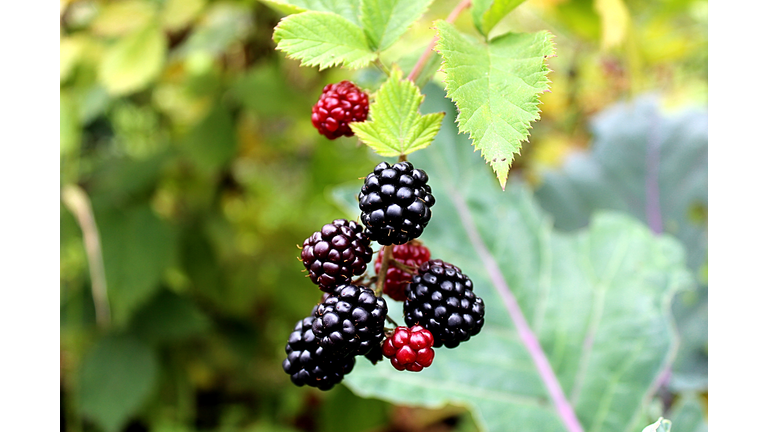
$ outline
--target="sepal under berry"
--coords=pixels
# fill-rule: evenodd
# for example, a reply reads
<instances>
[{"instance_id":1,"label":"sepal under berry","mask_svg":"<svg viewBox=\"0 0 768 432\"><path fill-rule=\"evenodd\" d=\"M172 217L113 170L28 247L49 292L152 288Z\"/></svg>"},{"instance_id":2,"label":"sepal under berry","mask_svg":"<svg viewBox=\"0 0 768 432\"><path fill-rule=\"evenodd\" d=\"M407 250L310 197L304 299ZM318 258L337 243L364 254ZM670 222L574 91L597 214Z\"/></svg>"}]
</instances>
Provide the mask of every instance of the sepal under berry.
<instances>
[{"instance_id":1,"label":"sepal under berry","mask_svg":"<svg viewBox=\"0 0 768 432\"><path fill-rule=\"evenodd\" d=\"M479 332L484 324L484 301L473 292L473 283L458 267L440 260L430 260L422 265L406 289L407 298L403 306L405 323L410 326L421 325L433 334L435 347L454 348Z\"/></svg>"}]
</instances>

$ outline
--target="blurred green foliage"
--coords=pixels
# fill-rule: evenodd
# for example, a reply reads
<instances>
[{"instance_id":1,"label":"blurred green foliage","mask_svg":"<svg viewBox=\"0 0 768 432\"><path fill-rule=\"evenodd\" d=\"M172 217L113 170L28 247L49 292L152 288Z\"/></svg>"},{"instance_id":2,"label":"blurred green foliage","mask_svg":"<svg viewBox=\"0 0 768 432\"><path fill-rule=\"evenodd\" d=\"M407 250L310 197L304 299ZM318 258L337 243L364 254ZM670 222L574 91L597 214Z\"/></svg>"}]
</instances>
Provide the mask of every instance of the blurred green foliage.
<instances>
[{"instance_id":1,"label":"blurred green foliage","mask_svg":"<svg viewBox=\"0 0 768 432\"><path fill-rule=\"evenodd\" d=\"M477 430L472 419L463 408L423 409L357 397L342 385L327 393L293 386L281 369L285 337L321 294L303 275L296 245L323 224L344 214L329 198L334 187L367 175L376 159L352 137L330 142L315 132L309 120L310 109L325 84L350 77L372 91L382 79L376 70L348 71L307 69L275 52L271 34L282 14L254 0L61 0L60 69L61 186L84 190L91 206L62 202L60 252L62 430L75 431L416 431ZM661 94L666 107L707 103L707 0L530 0L507 17L492 32L549 30L556 35L557 57L550 59L552 91L542 97L542 120L534 124L531 140L513 166L514 175L537 186L545 171L559 166L569 153L590 147L589 117L612 104L651 90ZM456 2L435 1L429 12L383 55L408 70L434 34L429 23L447 15ZM94 295L103 284L107 290L110 321L98 325ZM676 414L704 412L688 394ZM101 238L101 253L96 257L88 246L94 226ZM472 32L472 17L465 12L455 24ZM95 273L97 258L103 260L104 278ZM663 396L665 408L679 397L674 394ZM82 218L92 210L93 224ZM695 214L707 218L705 207Z\"/></svg>"}]
</instances>

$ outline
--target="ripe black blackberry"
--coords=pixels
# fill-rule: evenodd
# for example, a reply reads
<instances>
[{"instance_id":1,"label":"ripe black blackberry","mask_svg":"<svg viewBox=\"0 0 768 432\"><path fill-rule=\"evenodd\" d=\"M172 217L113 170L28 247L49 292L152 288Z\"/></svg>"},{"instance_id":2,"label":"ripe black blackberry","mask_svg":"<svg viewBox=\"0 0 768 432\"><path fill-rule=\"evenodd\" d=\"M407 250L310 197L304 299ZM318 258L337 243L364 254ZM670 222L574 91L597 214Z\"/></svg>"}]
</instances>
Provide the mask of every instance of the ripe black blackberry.
<instances>
[{"instance_id":1,"label":"ripe black blackberry","mask_svg":"<svg viewBox=\"0 0 768 432\"><path fill-rule=\"evenodd\" d=\"M355 360L353 356L344 358L328 355L315 336L312 330L312 324L316 316L317 306L314 307L311 315L298 322L290 335L285 349L287 357L283 362L283 370L289 374L293 383L298 386L306 385L319 388L321 390L329 390L354 368Z\"/></svg>"},{"instance_id":2,"label":"ripe black blackberry","mask_svg":"<svg viewBox=\"0 0 768 432\"><path fill-rule=\"evenodd\" d=\"M431 187L427 185L428 177L423 170L415 169L410 162L404 161L391 166L386 162L382 162L375 167L373 172L368 175L358 197L362 223L366 226L365 235L383 245L403 244L420 236L432 216L430 208L436 202L431 192Z\"/></svg>"},{"instance_id":3,"label":"ripe black blackberry","mask_svg":"<svg viewBox=\"0 0 768 432\"><path fill-rule=\"evenodd\" d=\"M384 299L376 296L370 288L356 285L341 285L317 307L316 317L312 325L312 329L320 344L328 353L341 356L356 355L367 355L375 346L379 346L384 336L384 324L388 309Z\"/></svg>"},{"instance_id":4,"label":"ripe black blackberry","mask_svg":"<svg viewBox=\"0 0 768 432\"><path fill-rule=\"evenodd\" d=\"M332 292L335 287L348 282L354 276L363 274L372 258L373 252L370 246L370 240L363 235L363 227L355 222L342 219L337 219L331 223L324 225L320 231L316 232L304 241L300 259L309 272L310 279L326 292Z\"/></svg>"},{"instance_id":5,"label":"ripe black blackberry","mask_svg":"<svg viewBox=\"0 0 768 432\"><path fill-rule=\"evenodd\" d=\"M406 290L408 297L404 304L404 321L409 326L420 325L432 333L435 347L454 348L479 332L484 324L484 301L474 294L472 281L457 267L441 260L431 260L421 265Z\"/></svg>"},{"instance_id":6,"label":"ripe black blackberry","mask_svg":"<svg viewBox=\"0 0 768 432\"><path fill-rule=\"evenodd\" d=\"M349 126L350 122L358 122L367 120L369 105L368 95L350 82L345 80L335 84L326 85L317 103L313 106L311 119L314 126L321 134L332 140L344 136L354 136L353 132Z\"/></svg>"}]
</instances>

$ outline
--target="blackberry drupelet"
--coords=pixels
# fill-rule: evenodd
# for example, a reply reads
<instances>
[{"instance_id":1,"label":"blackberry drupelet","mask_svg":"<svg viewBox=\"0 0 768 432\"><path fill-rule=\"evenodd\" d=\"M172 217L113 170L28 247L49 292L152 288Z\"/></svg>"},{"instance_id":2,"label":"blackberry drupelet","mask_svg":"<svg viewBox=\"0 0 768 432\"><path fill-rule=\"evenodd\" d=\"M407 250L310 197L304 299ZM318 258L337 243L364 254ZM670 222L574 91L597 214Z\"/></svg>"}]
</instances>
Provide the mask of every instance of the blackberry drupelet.
<instances>
[{"instance_id":1,"label":"blackberry drupelet","mask_svg":"<svg viewBox=\"0 0 768 432\"><path fill-rule=\"evenodd\" d=\"M332 292L336 286L349 282L353 276L362 275L366 270L367 264L371 261L373 252L370 246L370 240L363 236L363 227L355 222L342 219L337 219L331 223L324 225L320 231L316 232L304 241L300 259L309 272L310 279L319 286L322 291Z\"/></svg>"},{"instance_id":2,"label":"blackberry drupelet","mask_svg":"<svg viewBox=\"0 0 768 432\"><path fill-rule=\"evenodd\" d=\"M397 327L394 331L391 337L387 338L382 347L382 352L384 356L390 359L392 366L396 369L401 371L406 370L418 372L432 364L435 354L433 348L434 340L432 335L429 331L422 327L417 325L410 328L402 326Z\"/></svg>"},{"instance_id":3,"label":"blackberry drupelet","mask_svg":"<svg viewBox=\"0 0 768 432\"><path fill-rule=\"evenodd\" d=\"M314 334L323 348L329 353L341 356L356 355L367 355L375 346L380 344L384 336L384 324L388 309L384 299L376 296L372 290L366 287L355 285L339 285L333 294L327 297L318 307L312 327Z\"/></svg>"},{"instance_id":4,"label":"blackberry drupelet","mask_svg":"<svg viewBox=\"0 0 768 432\"><path fill-rule=\"evenodd\" d=\"M391 166L386 162L382 162L375 167L373 172L368 175L358 197L362 223L366 226L365 235L383 245L403 244L420 236L431 218L431 208L436 202L427 183L429 177L423 170L415 169L410 162L402 161Z\"/></svg>"},{"instance_id":5,"label":"blackberry drupelet","mask_svg":"<svg viewBox=\"0 0 768 432\"><path fill-rule=\"evenodd\" d=\"M435 347L454 348L479 332L484 324L484 304L482 299L474 294L472 281L457 267L441 260L430 260L422 265L406 289L407 298L404 304L404 321L408 326L421 325L432 333Z\"/></svg>"},{"instance_id":6,"label":"blackberry drupelet","mask_svg":"<svg viewBox=\"0 0 768 432\"><path fill-rule=\"evenodd\" d=\"M354 357L343 358L327 355L326 350L320 346L319 341L312 331L312 326L318 306L314 307L311 315L298 322L290 335L285 349L287 357L283 362L283 370L289 374L293 383L298 386L306 385L319 388L321 390L329 390L354 368L355 361Z\"/></svg>"},{"instance_id":7,"label":"blackberry drupelet","mask_svg":"<svg viewBox=\"0 0 768 432\"><path fill-rule=\"evenodd\" d=\"M392 249L392 259L411 267L418 269L422 264L430 259L430 253L429 249L418 242L410 242L403 245L394 245ZM406 271L390 264L387 270L386 278L383 287L383 292L388 295L394 300L399 301L403 301L407 298L405 290L412 277L412 275ZM375 261L374 267L377 274L379 272L383 258L383 252L379 252Z\"/></svg>"},{"instance_id":8,"label":"blackberry drupelet","mask_svg":"<svg viewBox=\"0 0 768 432\"><path fill-rule=\"evenodd\" d=\"M335 84L326 85L317 103L313 106L311 119L314 127L323 135L332 140L344 136L354 136L353 132L349 126L350 122L358 122L367 120L369 105L368 95L350 82L345 80Z\"/></svg>"}]
</instances>

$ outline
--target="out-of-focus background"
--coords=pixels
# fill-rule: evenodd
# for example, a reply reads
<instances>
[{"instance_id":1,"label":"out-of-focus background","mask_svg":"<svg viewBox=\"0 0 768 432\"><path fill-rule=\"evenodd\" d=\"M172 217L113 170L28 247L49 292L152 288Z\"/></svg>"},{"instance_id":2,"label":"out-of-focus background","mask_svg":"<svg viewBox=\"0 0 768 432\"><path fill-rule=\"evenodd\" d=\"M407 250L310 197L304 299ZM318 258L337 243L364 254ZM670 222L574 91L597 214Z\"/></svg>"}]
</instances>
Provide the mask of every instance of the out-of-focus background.
<instances>
[{"instance_id":1,"label":"out-of-focus background","mask_svg":"<svg viewBox=\"0 0 768 432\"><path fill-rule=\"evenodd\" d=\"M61 292L61 428L67 431L254 431L474 431L479 427L465 408L457 406L429 409L358 397L342 384L329 393L293 386L281 367L287 335L321 295L302 272L297 245L323 224L347 214L333 198L332 189L366 175L379 160L353 137L329 142L310 125L310 110L325 84L350 78L372 91L380 78L376 70L350 71L303 68L274 50L271 34L282 14L255 0L61 0ZM592 209L614 209L636 216L654 230L672 233L686 246L689 267L699 287L675 298L673 310L681 340L675 363L651 404L659 414L681 400L706 414L707 369L706 236L706 134L703 153L659 154L675 163L659 165L662 182L680 188L660 196L661 206L672 206L683 197L672 224L647 218L630 196L647 185L632 176L647 160L613 155L611 146L644 132L647 119L673 119L659 133L680 134L672 141L701 140L700 128L688 133L685 125L706 123L707 91L707 0L529 0L499 24L498 32L548 30L554 34L558 56L549 60L551 91L542 97L542 116L513 166L514 181L527 183L560 230L575 230L588 224ZM410 67L434 34L430 22L445 17L457 2L436 0L429 11L384 57ZM468 12L455 23L466 33L474 32ZM635 102L636 111L626 111L616 104Z\"/></svg>"}]
</instances>

